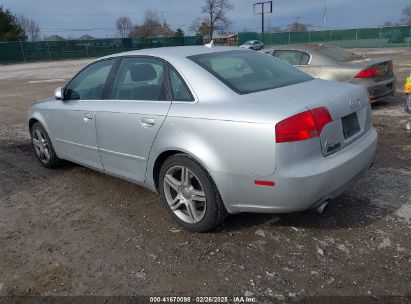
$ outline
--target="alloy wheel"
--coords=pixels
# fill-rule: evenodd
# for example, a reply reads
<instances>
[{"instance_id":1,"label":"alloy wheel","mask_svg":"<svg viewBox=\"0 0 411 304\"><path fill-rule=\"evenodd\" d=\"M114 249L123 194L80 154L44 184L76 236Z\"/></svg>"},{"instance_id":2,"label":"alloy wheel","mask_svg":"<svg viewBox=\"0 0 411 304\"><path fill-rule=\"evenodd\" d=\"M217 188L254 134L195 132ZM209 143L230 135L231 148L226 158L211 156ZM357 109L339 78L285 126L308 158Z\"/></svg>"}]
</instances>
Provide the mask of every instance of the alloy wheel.
<instances>
[{"instance_id":1,"label":"alloy wheel","mask_svg":"<svg viewBox=\"0 0 411 304\"><path fill-rule=\"evenodd\" d=\"M166 200L170 208L178 218L187 223L192 224L201 221L206 212L207 202L205 192L198 177L189 169L183 166L173 166L167 170L164 179L164 192Z\"/></svg>"},{"instance_id":2,"label":"alloy wheel","mask_svg":"<svg viewBox=\"0 0 411 304\"><path fill-rule=\"evenodd\" d=\"M47 163L49 162L51 157L50 154L50 146L47 140L47 138L41 130L37 128L35 128L32 133L32 140L36 154L39 160L43 163Z\"/></svg>"}]
</instances>

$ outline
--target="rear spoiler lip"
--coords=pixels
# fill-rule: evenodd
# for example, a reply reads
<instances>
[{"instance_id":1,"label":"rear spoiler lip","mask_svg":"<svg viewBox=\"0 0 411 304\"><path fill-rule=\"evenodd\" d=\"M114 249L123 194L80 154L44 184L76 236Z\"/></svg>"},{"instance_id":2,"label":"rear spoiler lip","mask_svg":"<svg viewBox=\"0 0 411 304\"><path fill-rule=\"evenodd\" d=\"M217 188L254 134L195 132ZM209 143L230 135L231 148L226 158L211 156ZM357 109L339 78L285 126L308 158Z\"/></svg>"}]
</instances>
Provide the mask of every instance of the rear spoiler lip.
<instances>
[{"instance_id":1,"label":"rear spoiler lip","mask_svg":"<svg viewBox=\"0 0 411 304\"><path fill-rule=\"evenodd\" d=\"M392 59L376 58L375 59L371 59L359 60L345 62L348 64L353 66L354 67L358 67L365 68L374 65L378 64L391 62L392 64Z\"/></svg>"}]
</instances>

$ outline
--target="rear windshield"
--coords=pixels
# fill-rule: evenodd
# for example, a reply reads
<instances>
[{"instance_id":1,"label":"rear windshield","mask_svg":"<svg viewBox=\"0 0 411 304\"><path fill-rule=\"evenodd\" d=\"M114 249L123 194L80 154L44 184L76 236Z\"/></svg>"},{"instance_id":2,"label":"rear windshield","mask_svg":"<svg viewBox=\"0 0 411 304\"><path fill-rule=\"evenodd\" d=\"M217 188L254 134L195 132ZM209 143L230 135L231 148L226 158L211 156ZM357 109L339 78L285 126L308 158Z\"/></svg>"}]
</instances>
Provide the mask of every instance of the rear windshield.
<instances>
[{"instance_id":1,"label":"rear windshield","mask_svg":"<svg viewBox=\"0 0 411 304\"><path fill-rule=\"evenodd\" d=\"M240 94L244 94L278 88L311 80L314 78L307 74L271 56L253 51L227 51L225 52L217 52L192 56L188 58L201 66L215 76L233 90Z\"/></svg>"},{"instance_id":2,"label":"rear windshield","mask_svg":"<svg viewBox=\"0 0 411 304\"><path fill-rule=\"evenodd\" d=\"M317 51L322 54L331 58L338 61L348 61L362 58L362 56L341 48L335 47L322 47L317 50Z\"/></svg>"}]
</instances>

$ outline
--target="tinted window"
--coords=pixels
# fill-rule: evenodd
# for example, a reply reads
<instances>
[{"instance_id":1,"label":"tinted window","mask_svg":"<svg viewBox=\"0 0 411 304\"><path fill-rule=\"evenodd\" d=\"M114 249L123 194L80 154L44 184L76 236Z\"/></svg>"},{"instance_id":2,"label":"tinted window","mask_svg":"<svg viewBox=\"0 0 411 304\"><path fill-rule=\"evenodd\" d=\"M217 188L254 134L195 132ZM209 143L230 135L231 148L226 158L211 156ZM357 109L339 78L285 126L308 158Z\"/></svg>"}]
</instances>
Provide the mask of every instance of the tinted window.
<instances>
[{"instance_id":1,"label":"tinted window","mask_svg":"<svg viewBox=\"0 0 411 304\"><path fill-rule=\"evenodd\" d=\"M302 53L302 56L300 65L308 65L308 64L310 60L310 56L306 53Z\"/></svg>"},{"instance_id":2,"label":"tinted window","mask_svg":"<svg viewBox=\"0 0 411 304\"><path fill-rule=\"evenodd\" d=\"M65 95L65 99L72 100L80 99L83 100L98 100L103 98L103 93L105 85L107 79L113 64L114 60L103 60L90 65L82 71L70 82L66 88Z\"/></svg>"},{"instance_id":3,"label":"tinted window","mask_svg":"<svg viewBox=\"0 0 411 304\"><path fill-rule=\"evenodd\" d=\"M181 77L175 70L174 68L170 68L170 77L172 96L173 100L178 101L191 101L194 99L193 98L184 81Z\"/></svg>"},{"instance_id":4,"label":"tinted window","mask_svg":"<svg viewBox=\"0 0 411 304\"><path fill-rule=\"evenodd\" d=\"M330 47L326 46L328 47L322 47L317 49L318 52L331 58L338 61L347 61L362 58L362 56L346 50L336 47Z\"/></svg>"},{"instance_id":5,"label":"tinted window","mask_svg":"<svg viewBox=\"0 0 411 304\"><path fill-rule=\"evenodd\" d=\"M289 64L294 65L299 65L301 61L302 53L298 51L282 50L276 50L274 56Z\"/></svg>"},{"instance_id":6,"label":"tinted window","mask_svg":"<svg viewBox=\"0 0 411 304\"><path fill-rule=\"evenodd\" d=\"M152 58L141 58L136 57L132 58L124 58L121 63L112 89L111 98L121 100L166 100L164 81L165 77L165 72L163 62L160 60Z\"/></svg>"},{"instance_id":7,"label":"tinted window","mask_svg":"<svg viewBox=\"0 0 411 304\"><path fill-rule=\"evenodd\" d=\"M307 74L272 57L258 52L240 51L228 51L226 52L217 52L198 55L188 57L215 76L228 86L239 94L243 94L266 90L312 80L313 78Z\"/></svg>"}]
</instances>

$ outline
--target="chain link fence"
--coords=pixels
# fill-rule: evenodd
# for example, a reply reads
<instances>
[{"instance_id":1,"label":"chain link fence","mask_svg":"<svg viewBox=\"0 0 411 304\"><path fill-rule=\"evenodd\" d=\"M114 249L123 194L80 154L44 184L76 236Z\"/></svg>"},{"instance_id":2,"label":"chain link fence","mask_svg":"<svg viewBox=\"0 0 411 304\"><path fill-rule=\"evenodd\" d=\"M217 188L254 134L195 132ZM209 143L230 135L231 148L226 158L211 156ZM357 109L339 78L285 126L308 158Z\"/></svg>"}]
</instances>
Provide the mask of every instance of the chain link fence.
<instances>
[{"instance_id":1,"label":"chain link fence","mask_svg":"<svg viewBox=\"0 0 411 304\"><path fill-rule=\"evenodd\" d=\"M0 42L0 64L31 61L70 59L95 57L99 57L116 53L121 52L147 48L192 45L199 45L203 44L203 37L199 36L190 36L186 37L148 38L99 39L87 40L40 41L38 42L24 42L20 41L14 42Z\"/></svg>"},{"instance_id":2,"label":"chain link fence","mask_svg":"<svg viewBox=\"0 0 411 304\"><path fill-rule=\"evenodd\" d=\"M266 47L272 45L302 44L309 43L326 43L345 48L370 48L393 47L411 47L411 26L399 26L397 27L363 28L357 29L333 30L298 32L259 33L255 32L240 32L238 35L238 44L240 45L249 40L259 40L263 41Z\"/></svg>"}]
</instances>

